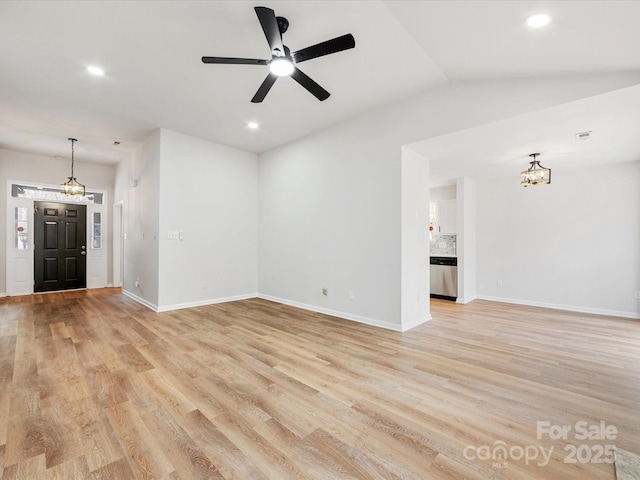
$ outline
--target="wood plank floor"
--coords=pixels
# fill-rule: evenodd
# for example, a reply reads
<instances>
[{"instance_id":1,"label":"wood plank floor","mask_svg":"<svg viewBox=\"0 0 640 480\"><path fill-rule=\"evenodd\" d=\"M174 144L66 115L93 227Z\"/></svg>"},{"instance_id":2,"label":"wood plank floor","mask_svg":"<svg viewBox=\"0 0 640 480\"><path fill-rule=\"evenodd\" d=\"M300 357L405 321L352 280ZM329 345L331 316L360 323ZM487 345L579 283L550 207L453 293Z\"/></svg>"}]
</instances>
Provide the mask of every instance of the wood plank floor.
<instances>
[{"instance_id":1,"label":"wood plank floor","mask_svg":"<svg viewBox=\"0 0 640 480\"><path fill-rule=\"evenodd\" d=\"M0 298L0 478L5 479L367 479L580 479L615 479L609 444L640 453L640 321L476 301L468 305L432 301L433 320L405 334L382 330L257 299L157 314L112 289ZM563 438L551 438L563 424L571 428ZM579 433L587 428L593 438L581 439ZM538 421L549 427L538 436Z\"/></svg>"}]
</instances>

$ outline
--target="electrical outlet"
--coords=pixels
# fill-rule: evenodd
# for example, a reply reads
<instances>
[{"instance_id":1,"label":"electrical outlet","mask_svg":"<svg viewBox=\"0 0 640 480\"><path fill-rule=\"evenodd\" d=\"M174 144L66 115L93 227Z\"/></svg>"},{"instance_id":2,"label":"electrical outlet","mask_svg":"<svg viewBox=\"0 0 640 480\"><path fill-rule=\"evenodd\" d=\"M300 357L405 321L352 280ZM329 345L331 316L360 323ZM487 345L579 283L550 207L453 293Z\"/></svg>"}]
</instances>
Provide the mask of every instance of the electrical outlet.
<instances>
[{"instance_id":1,"label":"electrical outlet","mask_svg":"<svg viewBox=\"0 0 640 480\"><path fill-rule=\"evenodd\" d=\"M178 240L179 238L179 232L177 231L169 231L168 234L168 239L174 240Z\"/></svg>"},{"instance_id":2,"label":"electrical outlet","mask_svg":"<svg viewBox=\"0 0 640 480\"><path fill-rule=\"evenodd\" d=\"M498 287L502 287L503 285L503 280L497 280L497 285Z\"/></svg>"},{"instance_id":3,"label":"electrical outlet","mask_svg":"<svg viewBox=\"0 0 640 480\"><path fill-rule=\"evenodd\" d=\"M640 299L640 291L635 291L634 296L635 299Z\"/></svg>"},{"instance_id":4,"label":"electrical outlet","mask_svg":"<svg viewBox=\"0 0 640 480\"><path fill-rule=\"evenodd\" d=\"M328 288L323 288L322 290L322 294L325 296L328 296Z\"/></svg>"},{"instance_id":5,"label":"electrical outlet","mask_svg":"<svg viewBox=\"0 0 640 480\"><path fill-rule=\"evenodd\" d=\"M207 281L203 281L202 284L202 288L205 289L207 288Z\"/></svg>"},{"instance_id":6,"label":"electrical outlet","mask_svg":"<svg viewBox=\"0 0 640 480\"><path fill-rule=\"evenodd\" d=\"M351 301L355 300L355 294L353 290L349 290L348 295L348 299Z\"/></svg>"}]
</instances>

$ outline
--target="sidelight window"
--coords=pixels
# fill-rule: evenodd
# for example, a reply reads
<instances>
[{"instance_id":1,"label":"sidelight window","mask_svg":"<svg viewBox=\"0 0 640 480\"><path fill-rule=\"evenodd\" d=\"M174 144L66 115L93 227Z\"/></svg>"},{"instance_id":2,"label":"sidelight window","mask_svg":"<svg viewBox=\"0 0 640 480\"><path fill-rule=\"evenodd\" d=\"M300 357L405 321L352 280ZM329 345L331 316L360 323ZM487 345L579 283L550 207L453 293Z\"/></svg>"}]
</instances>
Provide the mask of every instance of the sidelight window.
<instances>
[{"instance_id":1,"label":"sidelight window","mask_svg":"<svg viewBox=\"0 0 640 480\"><path fill-rule=\"evenodd\" d=\"M14 245L15 249L20 250L28 250L28 211L27 207L15 207L15 223L14 221L15 229L15 241Z\"/></svg>"},{"instance_id":2,"label":"sidelight window","mask_svg":"<svg viewBox=\"0 0 640 480\"><path fill-rule=\"evenodd\" d=\"M92 234L91 249L102 249L102 235L101 212L94 212L92 216Z\"/></svg>"}]
</instances>

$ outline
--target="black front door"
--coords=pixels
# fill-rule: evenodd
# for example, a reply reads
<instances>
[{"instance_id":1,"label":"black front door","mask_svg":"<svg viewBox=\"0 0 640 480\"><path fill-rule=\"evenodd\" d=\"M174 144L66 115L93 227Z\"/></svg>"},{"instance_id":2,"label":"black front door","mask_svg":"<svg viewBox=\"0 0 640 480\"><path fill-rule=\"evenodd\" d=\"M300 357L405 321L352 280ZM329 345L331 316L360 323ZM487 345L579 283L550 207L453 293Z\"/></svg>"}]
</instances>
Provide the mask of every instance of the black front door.
<instances>
[{"instance_id":1,"label":"black front door","mask_svg":"<svg viewBox=\"0 0 640 480\"><path fill-rule=\"evenodd\" d=\"M35 244L34 257L35 269L34 276L35 280L34 291L39 292L82 288L86 288L86 205L70 204L47 202L34 202Z\"/></svg>"}]
</instances>

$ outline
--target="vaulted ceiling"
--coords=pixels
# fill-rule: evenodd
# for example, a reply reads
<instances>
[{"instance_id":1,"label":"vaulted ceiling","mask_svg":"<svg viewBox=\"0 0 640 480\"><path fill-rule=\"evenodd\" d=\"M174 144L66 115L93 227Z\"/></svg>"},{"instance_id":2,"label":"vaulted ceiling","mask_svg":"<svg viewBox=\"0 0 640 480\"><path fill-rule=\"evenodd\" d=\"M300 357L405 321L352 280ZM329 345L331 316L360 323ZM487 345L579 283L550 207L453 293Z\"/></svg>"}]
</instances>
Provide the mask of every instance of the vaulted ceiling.
<instances>
[{"instance_id":1,"label":"vaulted ceiling","mask_svg":"<svg viewBox=\"0 0 640 480\"><path fill-rule=\"evenodd\" d=\"M640 70L640 56L634 46L640 45L640 2L630 1L271 1L265 2L225 1L1 1L0 7L0 147L52 156L69 154L68 136L79 138L76 151L79 161L114 163L152 131L160 127L259 153L297 139L340 121L451 82L630 71ZM290 21L283 41L293 51L350 32L356 39L356 48L306 62L299 67L332 94L321 103L290 78L280 78L261 105L249 101L267 74L267 67L248 65L204 65L199 59L205 55L269 59L269 48L252 7L265 5ZM541 12L552 15L551 25L535 31L523 24L528 15ZM638 110L637 94L628 100L616 97L616 108ZM102 66L106 75L96 78L85 70L88 65ZM448 149L443 139L431 145L433 152ZM259 129L246 128L249 121L258 122Z\"/></svg>"}]
</instances>

